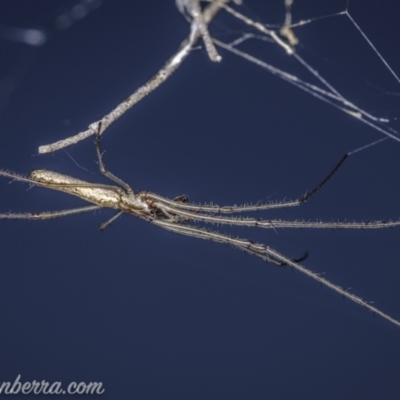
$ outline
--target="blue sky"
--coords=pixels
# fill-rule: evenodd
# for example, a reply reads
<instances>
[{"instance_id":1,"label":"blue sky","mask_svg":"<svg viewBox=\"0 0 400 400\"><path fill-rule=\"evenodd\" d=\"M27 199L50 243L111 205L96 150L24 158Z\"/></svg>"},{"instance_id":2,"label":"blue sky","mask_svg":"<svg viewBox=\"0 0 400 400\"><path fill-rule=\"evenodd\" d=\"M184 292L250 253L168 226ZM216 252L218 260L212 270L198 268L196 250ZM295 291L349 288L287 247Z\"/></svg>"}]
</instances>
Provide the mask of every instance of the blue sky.
<instances>
[{"instance_id":1,"label":"blue sky","mask_svg":"<svg viewBox=\"0 0 400 400\"><path fill-rule=\"evenodd\" d=\"M0 283L0 381L13 381L19 373L24 381L103 381L106 391L102 398L119 399L356 399L397 398L399 391L400 330L289 268L277 268L227 246L176 235L129 216L124 216L101 234L96 228L113 214L105 210L49 221L0 221L1 278ZM195 203L239 204L299 197L319 181L345 153L383 137L379 133L253 65L221 50L222 63L212 64L202 47L194 51L172 78L113 125L103 138L106 167L137 190L147 190L172 198L185 193ZM3 0L0 21L2 27L42 28L47 34L46 44L35 48L8 40L3 32L0 41L0 167L24 174L35 168L46 168L92 182L108 183L99 172L92 139L57 153L37 156L37 147L83 130L152 77L173 53L188 33L188 25L171 0L160 2L134 2L127 0L105 0L64 31L55 27L55 20L83 2L68 0ZM399 230L365 231L263 231L227 228L221 230L264 243L293 258L309 252L305 265L367 300L400 319ZM373 114L394 119L390 126L398 130L399 86L345 16L321 20L295 30L300 40L299 53L343 94ZM398 172L400 168L400 143L390 140L352 156L324 189L302 208L257 214L265 218L336 220L398 219L399 213ZM400 73L400 59L395 48L399 7L388 0L372 1L351 0L350 12L396 72ZM0 179L0 212L36 212L84 206L79 199L18 183ZM240 48L280 68L307 78L294 60L270 44L254 40ZM345 10L346 1L296 0L293 19L305 19ZM283 1L246 0L244 12L265 23L281 23L283 16ZM213 23L211 33L223 42L233 40L248 29L224 14Z\"/></svg>"}]
</instances>

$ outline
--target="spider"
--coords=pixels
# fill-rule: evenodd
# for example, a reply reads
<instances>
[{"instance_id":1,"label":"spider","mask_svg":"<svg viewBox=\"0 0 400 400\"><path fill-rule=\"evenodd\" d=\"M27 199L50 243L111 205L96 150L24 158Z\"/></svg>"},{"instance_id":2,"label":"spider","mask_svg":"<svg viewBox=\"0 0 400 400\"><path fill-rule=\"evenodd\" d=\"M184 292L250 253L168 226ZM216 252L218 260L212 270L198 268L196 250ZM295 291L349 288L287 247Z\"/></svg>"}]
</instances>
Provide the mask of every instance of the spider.
<instances>
[{"instance_id":1,"label":"spider","mask_svg":"<svg viewBox=\"0 0 400 400\"><path fill-rule=\"evenodd\" d=\"M201 205L191 204L186 196L179 196L172 200L147 191L143 191L135 193L130 186L107 170L104 164L99 130L97 134L95 144L100 172L118 186L90 183L55 172L44 170L33 170L28 178L8 171L0 170L0 175L37 186L60 191L79 197L94 205L67 210L39 213L12 213L0 214L0 219L26 219L39 220L60 217L78 213L91 211L103 208L110 208L118 210L117 214L101 225L98 229L103 230L124 213L132 214L160 227L180 234L227 244L258 257L270 263L280 266L290 266L340 294L344 297L362 306L379 315L394 324L400 327L400 322L361 298L353 294L300 264L301 259L293 260L266 245L253 242L249 240L232 236L198 226L196 223L208 223L273 229L282 228L326 228L369 229L392 227L400 225L400 220L364 222L322 222L275 220L269 220L243 217L239 218L230 216L230 214L299 206L305 203L321 189L332 177L347 159L349 153L343 156L337 164L321 182L303 196L295 200L255 205L233 206Z\"/></svg>"}]
</instances>

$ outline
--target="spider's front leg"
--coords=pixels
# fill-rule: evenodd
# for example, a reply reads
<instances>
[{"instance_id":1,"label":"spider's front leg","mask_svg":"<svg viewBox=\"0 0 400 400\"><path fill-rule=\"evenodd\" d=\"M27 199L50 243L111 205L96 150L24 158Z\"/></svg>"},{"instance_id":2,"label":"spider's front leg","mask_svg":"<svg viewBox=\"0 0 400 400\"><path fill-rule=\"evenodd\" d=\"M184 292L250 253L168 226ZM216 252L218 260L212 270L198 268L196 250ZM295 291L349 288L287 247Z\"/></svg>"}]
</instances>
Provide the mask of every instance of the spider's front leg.
<instances>
[{"instance_id":1,"label":"spider's front leg","mask_svg":"<svg viewBox=\"0 0 400 400\"><path fill-rule=\"evenodd\" d=\"M96 138L95 145L98 158L99 162L99 168L102 174L112 181L120 186L125 190L127 194L131 194L133 195L134 193L131 187L126 183L107 170L103 161L103 155L101 149L101 131L102 133L101 125L101 121L99 124L98 130L96 134Z\"/></svg>"}]
</instances>

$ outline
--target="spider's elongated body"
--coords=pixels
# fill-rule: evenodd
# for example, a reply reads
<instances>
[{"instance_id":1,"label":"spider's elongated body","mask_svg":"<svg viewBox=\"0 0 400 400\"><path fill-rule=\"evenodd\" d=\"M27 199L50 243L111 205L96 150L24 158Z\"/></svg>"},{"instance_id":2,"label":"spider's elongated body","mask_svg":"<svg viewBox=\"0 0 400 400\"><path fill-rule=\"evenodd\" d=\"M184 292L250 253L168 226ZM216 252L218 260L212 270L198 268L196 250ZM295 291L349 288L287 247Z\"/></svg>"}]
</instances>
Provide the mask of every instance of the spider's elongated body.
<instances>
[{"instance_id":1,"label":"spider's elongated body","mask_svg":"<svg viewBox=\"0 0 400 400\"><path fill-rule=\"evenodd\" d=\"M272 229L283 228L332 228L365 229L392 227L400 225L400 220L366 222L324 222L269 220L233 217L228 214L280 208L301 205L316 193L336 172L348 156L343 157L331 172L313 189L300 198L296 200L265 204L244 206L230 206L200 205L190 204L184 195L171 200L149 192L142 192L134 193L130 186L106 170L102 158L100 146L100 134L97 135L96 148L101 172L119 186L90 183L51 171L41 170L34 170L28 178L9 172L0 170L0 175L38 186L60 191L77 196L93 204L85 207L63 211L32 214L0 214L0 218L37 219L46 219L104 208L110 208L118 210L117 214L99 227L103 229L124 213L132 214L168 230L185 235L230 244L235 247L276 265L289 265L354 302L365 307L400 327L400 322L383 312L366 301L324 278L319 274L310 270L266 245L254 243L247 239L237 238L198 226L197 222L234 225Z\"/></svg>"},{"instance_id":2,"label":"spider's elongated body","mask_svg":"<svg viewBox=\"0 0 400 400\"><path fill-rule=\"evenodd\" d=\"M151 213L149 206L142 198L143 194L134 195L133 193L125 193L120 187L105 185L95 185L84 181L51 171L43 170L33 170L30 175L31 180L53 189L62 191L79 197L100 207L117 209L137 216L150 217Z\"/></svg>"}]
</instances>

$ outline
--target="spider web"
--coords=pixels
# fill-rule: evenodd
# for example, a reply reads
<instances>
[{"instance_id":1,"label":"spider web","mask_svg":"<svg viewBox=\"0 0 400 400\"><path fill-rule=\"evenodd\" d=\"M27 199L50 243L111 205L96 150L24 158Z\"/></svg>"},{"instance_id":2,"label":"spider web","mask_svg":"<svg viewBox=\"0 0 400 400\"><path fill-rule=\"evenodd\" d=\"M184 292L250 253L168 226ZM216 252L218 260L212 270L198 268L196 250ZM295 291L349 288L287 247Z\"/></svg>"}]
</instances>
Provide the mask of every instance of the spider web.
<instances>
[{"instance_id":1,"label":"spider web","mask_svg":"<svg viewBox=\"0 0 400 400\"><path fill-rule=\"evenodd\" d=\"M396 107L398 102L400 78L394 69L368 36L367 30L363 29L352 16L352 8L357 9L357 2L352 3L348 0L342 9L334 11L338 4L327 8L333 10L327 15L295 18L297 9L301 15L315 15L315 3L294 2L294 7L288 10L290 21L289 28L295 42L292 46L288 46L288 39L281 41L282 37L271 37L270 32L274 33L282 30L283 22L267 25L259 15L248 18L239 7L239 11L226 7L229 13L249 26L248 30L238 36L238 32L225 29L225 33L219 36L224 39L214 41L218 46L252 63L323 102L352 117L388 138L400 141L400 137ZM353 49L353 56L358 57L360 52L367 55L360 63L359 71L354 67L355 57L349 57L350 63L339 52L350 54ZM271 47L278 47L281 52L286 52L291 60L284 59L280 56L276 57L276 52L271 52ZM313 36L319 39L319 50L313 40L313 47L308 45L308 40ZM378 63L381 63L381 72L378 76L374 71ZM381 75L386 75L384 81L389 81L386 88L382 86ZM251 44L247 42L265 42L264 46ZM233 36L235 38L229 42L225 39ZM265 14L276 13L267 9ZM392 102L391 106L387 106L387 102ZM349 64L353 64L350 69Z\"/></svg>"}]
</instances>

